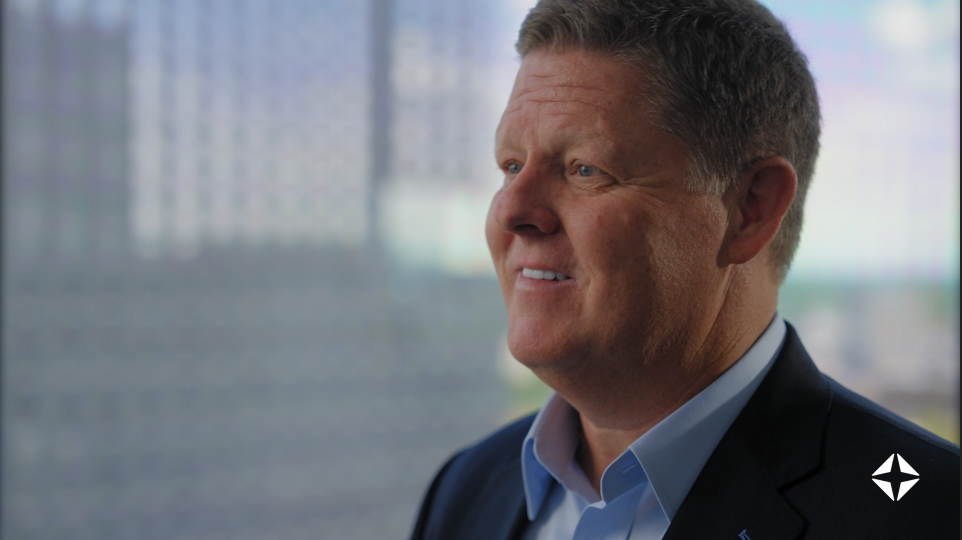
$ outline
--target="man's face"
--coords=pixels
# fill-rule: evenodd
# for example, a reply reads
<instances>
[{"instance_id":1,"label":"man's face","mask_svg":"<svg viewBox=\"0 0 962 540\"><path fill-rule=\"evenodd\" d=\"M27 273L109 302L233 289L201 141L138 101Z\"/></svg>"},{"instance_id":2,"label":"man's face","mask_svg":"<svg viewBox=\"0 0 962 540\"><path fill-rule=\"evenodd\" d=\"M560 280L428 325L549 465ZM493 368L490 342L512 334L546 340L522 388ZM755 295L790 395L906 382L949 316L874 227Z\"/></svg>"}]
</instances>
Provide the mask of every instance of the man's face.
<instances>
[{"instance_id":1,"label":"man's face","mask_svg":"<svg viewBox=\"0 0 962 540\"><path fill-rule=\"evenodd\" d=\"M661 359L680 363L693 352L685 349L692 333L707 333L705 314L720 306L725 280L717 262L724 240L728 216L720 197L687 191L688 152L683 144L652 123L650 106L644 98L645 74L636 67L588 51L532 52L523 61L510 99L497 131L496 158L506 178L491 205L485 230L509 314L508 344L514 356L544 377L556 370L584 373L606 366L633 370Z\"/></svg>"}]
</instances>

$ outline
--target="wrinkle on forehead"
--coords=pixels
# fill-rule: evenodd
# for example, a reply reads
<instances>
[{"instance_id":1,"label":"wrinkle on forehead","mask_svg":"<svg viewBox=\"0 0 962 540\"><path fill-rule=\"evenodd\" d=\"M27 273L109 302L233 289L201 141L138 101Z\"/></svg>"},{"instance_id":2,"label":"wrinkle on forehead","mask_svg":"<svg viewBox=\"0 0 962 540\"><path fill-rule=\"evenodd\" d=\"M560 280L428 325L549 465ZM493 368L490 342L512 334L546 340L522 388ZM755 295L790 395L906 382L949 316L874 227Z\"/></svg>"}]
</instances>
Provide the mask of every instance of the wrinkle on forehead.
<instances>
[{"instance_id":1,"label":"wrinkle on forehead","mask_svg":"<svg viewBox=\"0 0 962 540\"><path fill-rule=\"evenodd\" d=\"M529 98L520 102L513 100L505 111L504 116L517 112L524 107L525 104L533 103L540 104L559 104L563 105L572 104L578 104L602 110L610 114L615 114L615 111L598 103L583 100L575 99ZM554 114L561 115L577 115L581 113L572 112L555 111Z\"/></svg>"},{"instance_id":2,"label":"wrinkle on forehead","mask_svg":"<svg viewBox=\"0 0 962 540\"><path fill-rule=\"evenodd\" d=\"M646 86L643 75L633 68L625 69L625 64L612 64L609 58L599 55L598 63L585 62L584 51L560 54L547 54L550 62L544 62L539 57L535 63L524 62L519 71L515 86L504 114L514 113L526 103L537 103L580 104L605 111L609 114L621 115L624 111L613 110L617 104L639 103L639 90Z\"/></svg>"},{"instance_id":3,"label":"wrinkle on forehead","mask_svg":"<svg viewBox=\"0 0 962 540\"><path fill-rule=\"evenodd\" d=\"M519 71L519 75L523 73L527 77L534 79L559 79L556 85L571 85L580 86L582 82L589 83L600 78L623 78L627 73L641 76L644 71L644 67L636 63L619 62L618 59L605 54L576 49L564 52L554 53L543 51L532 53L523 58ZM602 85L593 85L593 87L603 87Z\"/></svg>"},{"instance_id":4,"label":"wrinkle on forehead","mask_svg":"<svg viewBox=\"0 0 962 540\"><path fill-rule=\"evenodd\" d=\"M549 75L525 74L529 77L544 80L535 85L530 84L516 90L509 99L514 100L522 97L533 92L549 90L566 89L570 89L581 90L586 92L608 94L612 89L601 84L591 84L587 82L582 83L569 80L570 78L559 74ZM559 79L563 79L558 82L550 82L550 79Z\"/></svg>"},{"instance_id":5,"label":"wrinkle on forehead","mask_svg":"<svg viewBox=\"0 0 962 540\"><path fill-rule=\"evenodd\" d=\"M571 117L591 120L595 130L606 132L624 120L625 113L623 100L619 100L617 95L610 92L602 94L603 90L594 88L589 89L590 94L572 93L571 88L583 88L573 86L557 87L552 85L548 87L525 88L510 100L497 130L498 134L509 125L526 117L528 122L537 117L539 125L552 118ZM534 111L542 108L547 115L542 116ZM549 129L568 128L556 125ZM589 135L582 132L582 136Z\"/></svg>"}]
</instances>

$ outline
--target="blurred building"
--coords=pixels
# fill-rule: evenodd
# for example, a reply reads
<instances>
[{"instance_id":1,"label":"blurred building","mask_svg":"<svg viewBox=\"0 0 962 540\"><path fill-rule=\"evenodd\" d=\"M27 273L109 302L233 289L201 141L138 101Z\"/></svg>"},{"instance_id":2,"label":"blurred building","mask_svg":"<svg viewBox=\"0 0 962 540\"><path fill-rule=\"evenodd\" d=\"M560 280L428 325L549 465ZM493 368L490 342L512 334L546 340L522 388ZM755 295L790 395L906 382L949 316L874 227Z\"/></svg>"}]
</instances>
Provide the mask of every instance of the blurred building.
<instances>
[{"instance_id":1,"label":"blurred building","mask_svg":"<svg viewBox=\"0 0 962 540\"><path fill-rule=\"evenodd\" d=\"M72 269L118 263L129 250L128 217L130 198L127 138L129 131L129 97L128 76L130 33L125 21L89 7L70 9L54 3L11 2L4 12L3 116L5 136L4 169L4 226L17 233L4 235L5 253L10 270L31 272L52 265Z\"/></svg>"},{"instance_id":2,"label":"blurred building","mask_svg":"<svg viewBox=\"0 0 962 540\"><path fill-rule=\"evenodd\" d=\"M390 170L391 181L396 184L411 185L442 192L454 192L459 189L487 188L501 180L494 163L493 152L494 131L504 105L502 96L492 91L491 80L496 70L504 67L495 65L492 38L499 6L494 3L472 2L446 2L426 0L395 0L396 24L394 41L393 78L396 100L393 134L394 145Z\"/></svg>"},{"instance_id":3,"label":"blurred building","mask_svg":"<svg viewBox=\"0 0 962 540\"><path fill-rule=\"evenodd\" d=\"M131 55L132 189L131 223L138 252L148 256L170 253L190 256L207 246L281 244L307 246L360 243L365 236L368 155L367 145L369 98L365 6L342 2L174 1L147 0L131 4L129 17L134 36Z\"/></svg>"},{"instance_id":4,"label":"blurred building","mask_svg":"<svg viewBox=\"0 0 962 540\"><path fill-rule=\"evenodd\" d=\"M388 68L389 102L381 105L385 119L372 117L371 4L293 0L282 2L166 2L147 0L130 4L131 46L131 225L137 249L144 255L174 252L189 255L206 246L275 243L291 245L356 245L364 241L369 224L367 202L372 184L381 191L372 196L390 199L411 191L450 194L491 186L493 131L500 105L486 83L493 67L487 35L494 11L491 5L472 2L432 2L405 0L379 3L389 13L391 28ZM376 157L369 154L371 130L388 130ZM404 209L379 221L388 232L409 216ZM373 184L369 168L380 161L385 165ZM394 208L389 200L374 208Z\"/></svg>"},{"instance_id":5,"label":"blurred building","mask_svg":"<svg viewBox=\"0 0 962 540\"><path fill-rule=\"evenodd\" d=\"M4 3L4 152L2 452L0 538L25 539L402 538L413 524L415 508L431 473L446 455L494 427L501 419L505 398L492 361L504 328L503 309L492 280L419 273L397 274L362 249L368 223L371 114L370 14L368 3L248 0L19 0ZM486 7L423 2L389 6L400 43L416 33L429 46L410 51L398 45L398 69L429 72L420 90L393 87L408 75L391 71L392 151L385 185L394 183L397 169L414 167L405 180L439 188L439 179L463 187L478 180L471 161L490 148L488 124L477 124L480 75L434 88L452 66L475 73Z\"/></svg>"}]
</instances>

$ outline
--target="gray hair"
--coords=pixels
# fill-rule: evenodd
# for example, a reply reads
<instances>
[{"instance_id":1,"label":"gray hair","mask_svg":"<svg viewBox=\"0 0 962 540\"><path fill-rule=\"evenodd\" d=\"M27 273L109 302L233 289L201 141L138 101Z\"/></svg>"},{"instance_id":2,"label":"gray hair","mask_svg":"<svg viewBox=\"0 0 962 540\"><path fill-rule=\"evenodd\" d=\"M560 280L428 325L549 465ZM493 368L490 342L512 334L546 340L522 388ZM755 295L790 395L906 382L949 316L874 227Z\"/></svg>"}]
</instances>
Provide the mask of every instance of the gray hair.
<instances>
[{"instance_id":1,"label":"gray hair","mask_svg":"<svg viewBox=\"0 0 962 540\"><path fill-rule=\"evenodd\" d=\"M645 97L655 106L655 123L687 145L691 158L690 190L722 193L734 185L741 173L765 157L782 156L794 166L798 182L796 197L771 245L772 262L779 281L784 279L800 239L805 198L819 150L820 112L814 80L807 68L807 60L794 43L786 28L764 7L751 0L540 0L523 22L516 47L522 57L536 50L578 49L597 52L639 64L649 73L650 87Z\"/></svg>"}]
</instances>

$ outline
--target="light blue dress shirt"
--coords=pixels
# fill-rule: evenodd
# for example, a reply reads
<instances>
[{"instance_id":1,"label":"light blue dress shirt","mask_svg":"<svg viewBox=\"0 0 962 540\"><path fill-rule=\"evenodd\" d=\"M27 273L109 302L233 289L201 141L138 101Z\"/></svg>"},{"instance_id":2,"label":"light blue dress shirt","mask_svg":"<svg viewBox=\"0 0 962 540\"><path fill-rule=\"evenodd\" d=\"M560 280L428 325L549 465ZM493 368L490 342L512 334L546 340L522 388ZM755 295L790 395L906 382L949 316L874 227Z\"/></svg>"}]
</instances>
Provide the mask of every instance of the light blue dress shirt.
<instances>
[{"instance_id":1,"label":"light blue dress shirt","mask_svg":"<svg viewBox=\"0 0 962 540\"><path fill-rule=\"evenodd\" d=\"M710 385L640 437L605 470L600 483L601 493L596 492L575 459L575 452L580 439L580 424L576 411L556 393L552 395L536 417L523 443L522 466L528 518L532 521L523 540L661 540L678 509L712 452L761 382L781 348L786 331L785 323L777 313L771 323L751 348L732 366Z\"/></svg>"}]
</instances>

